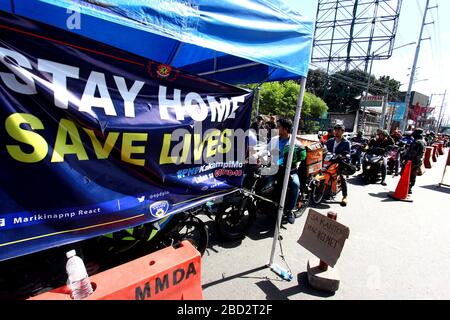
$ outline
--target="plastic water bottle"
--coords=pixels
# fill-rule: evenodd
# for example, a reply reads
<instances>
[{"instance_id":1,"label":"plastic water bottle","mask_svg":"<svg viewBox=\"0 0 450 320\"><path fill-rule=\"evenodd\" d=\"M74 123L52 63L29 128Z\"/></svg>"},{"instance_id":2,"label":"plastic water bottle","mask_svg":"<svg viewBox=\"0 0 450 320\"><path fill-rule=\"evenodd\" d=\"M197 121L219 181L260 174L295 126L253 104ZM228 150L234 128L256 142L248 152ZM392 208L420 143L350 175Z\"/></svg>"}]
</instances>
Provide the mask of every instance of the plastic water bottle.
<instances>
[{"instance_id":1,"label":"plastic water bottle","mask_svg":"<svg viewBox=\"0 0 450 320\"><path fill-rule=\"evenodd\" d=\"M277 274L282 278L285 280L290 281L294 278L293 277L291 273L287 270L281 266L275 263L273 263L270 268L271 268L271 270Z\"/></svg>"},{"instance_id":2,"label":"plastic water bottle","mask_svg":"<svg viewBox=\"0 0 450 320\"><path fill-rule=\"evenodd\" d=\"M76 255L76 250L72 250L66 253L68 260L66 264L66 269L68 276L68 284L71 290L71 295L72 299L77 300L83 299L87 297L94 292L84 264L82 259Z\"/></svg>"}]
</instances>

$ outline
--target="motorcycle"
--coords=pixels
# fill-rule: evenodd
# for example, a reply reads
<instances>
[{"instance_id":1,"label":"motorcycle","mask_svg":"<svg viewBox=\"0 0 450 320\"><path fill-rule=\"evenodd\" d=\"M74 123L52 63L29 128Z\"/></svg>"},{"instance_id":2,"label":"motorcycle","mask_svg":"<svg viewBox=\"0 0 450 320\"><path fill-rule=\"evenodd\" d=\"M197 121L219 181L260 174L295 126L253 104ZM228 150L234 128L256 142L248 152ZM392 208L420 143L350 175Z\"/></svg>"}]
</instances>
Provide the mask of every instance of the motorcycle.
<instances>
[{"instance_id":1,"label":"motorcycle","mask_svg":"<svg viewBox=\"0 0 450 320\"><path fill-rule=\"evenodd\" d=\"M0 269L0 299L25 299L43 292L66 285L67 275L65 271L65 253L72 249L76 249L77 253L84 261L89 275L93 275L146 255L169 246L177 246L184 240L190 241L202 255L207 248L209 236L206 224L196 216L205 212L206 207L196 207L185 212L172 215L154 222L123 230L110 234L22 256L2 262Z\"/></svg>"},{"instance_id":2,"label":"motorcycle","mask_svg":"<svg viewBox=\"0 0 450 320\"><path fill-rule=\"evenodd\" d=\"M370 148L366 153L363 158L362 165L363 171L361 176L365 184L375 183L380 175L381 177L381 167L383 163L383 159L385 155L385 150L381 148Z\"/></svg>"},{"instance_id":3,"label":"motorcycle","mask_svg":"<svg viewBox=\"0 0 450 320\"><path fill-rule=\"evenodd\" d=\"M92 256L93 260L100 265L100 268L105 270L115 266L119 263L124 263L142 256L162 249L171 246L177 247L182 241L187 240L199 251L202 256L205 252L208 245L209 238L209 234L207 226L197 215L203 214L208 215L208 208L204 205L187 210L186 212L170 215L159 220L132 228L126 229L89 240L92 244L86 245L83 249L87 256Z\"/></svg>"},{"instance_id":4,"label":"motorcycle","mask_svg":"<svg viewBox=\"0 0 450 320\"><path fill-rule=\"evenodd\" d=\"M310 196L311 202L316 205L320 204L324 198L334 198L341 190L341 180L339 172L340 170L343 175L353 175L356 171L356 167L350 163L350 157L343 157L329 152L325 154L323 167L319 173L313 177L309 184Z\"/></svg>"},{"instance_id":5,"label":"motorcycle","mask_svg":"<svg viewBox=\"0 0 450 320\"><path fill-rule=\"evenodd\" d=\"M351 163L357 167L357 171L359 171L361 168L361 159L363 158L364 154L364 150L365 144L354 142L352 142L350 155Z\"/></svg>"},{"instance_id":6,"label":"motorcycle","mask_svg":"<svg viewBox=\"0 0 450 320\"><path fill-rule=\"evenodd\" d=\"M243 188L234 193L223 198L223 202L219 204L215 210L215 223L217 230L221 237L227 240L233 240L242 239L246 234L253 222L258 217L268 217L275 220L277 213L279 203L271 199L279 199L280 195L280 190L277 181L273 176L263 175L261 173L262 165L248 165L246 174L244 178ZM303 192L300 187L298 206L294 213L297 218L301 216L309 205L308 195Z\"/></svg>"}]
</instances>

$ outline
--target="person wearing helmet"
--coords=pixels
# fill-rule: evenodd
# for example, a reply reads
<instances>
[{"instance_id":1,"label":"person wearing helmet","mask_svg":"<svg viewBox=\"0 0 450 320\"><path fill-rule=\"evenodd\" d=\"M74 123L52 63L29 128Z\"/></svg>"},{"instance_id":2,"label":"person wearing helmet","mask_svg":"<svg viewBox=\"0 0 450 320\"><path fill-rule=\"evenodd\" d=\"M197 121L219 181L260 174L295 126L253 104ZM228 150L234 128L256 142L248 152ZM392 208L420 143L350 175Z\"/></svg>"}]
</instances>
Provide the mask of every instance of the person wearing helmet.
<instances>
[{"instance_id":1,"label":"person wearing helmet","mask_svg":"<svg viewBox=\"0 0 450 320\"><path fill-rule=\"evenodd\" d=\"M382 176L381 185L385 186L387 185L385 181L385 180L387 173L387 159L386 154L389 148L394 145L394 141L390 135L389 134L387 130L383 130L379 129L377 131L377 136L378 138L370 143L369 146L371 148L379 148L384 154L383 158L383 162L381 166L381 174Z\"/></svg>"},{"instance_id":2,"label":"person wearing helmet","mask_svg":"<svg viewBox=\"0 0 450 320\"><path fill-rule=\"evenodd\" d=\"M391 136L394 141L394 143L397 147L396 157L395 161L394 170L394 176L397 176L399 173L400 168L401 170L401 158L405 151L405 145L402 141L402 137L401 131L397 129L391 135Z\"/></svg>"},{"instance_id":3,"label":"person wearing helmet","mask_svg":"<svg viewBox=\"0 0 450 320\"><path fill-rule=\"evenodd\" d=\"M409 190L408 194L412 194L412 188L415 184L417 175L420 168L422 164L424 154L426 146L426 142L424 141L423 134L423 130L419 128L414 130L412 135L414 139L414 141L409 147L405 155L402 172L402 174L408 160L412 161L411 162L410 181Z\"/></svg>"},{"instance_id":4,"label":"person wearing helmet","mask_svg":"<svg viewBox=\"0 0 450 320\"><path fill-rule=\"evenodd\" d=\"M350 141L346 139L343 135L345 131L345 127L341 125L336 125L334 128L334 138L329 139L325 145L327 150L332 153L340 156L345 157L349 155L351 151L351 145ZM341 181L341 186L343 197L341 201L341 206L346 206L348 201L347 199L348 195L347 184L345 177L342 173L339 173Z\"/></svg>"},{"instance_id":5,"label":"person wearing helmet","mask_svg":"<svg viewBox=\"0 0 450 320\"><path fill-rule=\"evenodd\" d=\"M359 171L361 164L361 155L364 147L368 144L368 140L367 139L363 137L363 131L357 131L357 136L351 139L352 147L358 148L355 150L357 150L354 156L355 164Z\"/></svg>"},{"instance_id":6,"label":"person wearing helmet","mask_svg":"<svg viewBox=\"0 0 450 320\"><path fill-rule=\"evenodd\" d=\"M396 130L391 134L393 135L391 135L395 143L398 144L402 138L402 135L400 130Z\"/></svg>"}]
</instances>

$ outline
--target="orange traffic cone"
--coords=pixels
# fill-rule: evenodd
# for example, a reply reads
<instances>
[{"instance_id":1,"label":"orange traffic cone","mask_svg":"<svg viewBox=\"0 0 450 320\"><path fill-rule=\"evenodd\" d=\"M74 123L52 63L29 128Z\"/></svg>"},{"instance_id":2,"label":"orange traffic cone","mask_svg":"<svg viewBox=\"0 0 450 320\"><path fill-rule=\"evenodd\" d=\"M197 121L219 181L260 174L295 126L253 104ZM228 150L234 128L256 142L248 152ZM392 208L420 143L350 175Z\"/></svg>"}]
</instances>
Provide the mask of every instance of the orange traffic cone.
<instances>
[{"instance_id":1,"label":"orange traffic cone","mask_svg":"<svg viewBox=\"0 0 450 320\"><path fill-rule=\"evenodd\" d=\"M409 196L408 191L409 191L410 179L411 165L411 161L409 160L406 165L402 175L396 189L394 193L389 193L388 196L396 200L408 202L412 202L412 200Z\"/></svg>"}]
</instances>

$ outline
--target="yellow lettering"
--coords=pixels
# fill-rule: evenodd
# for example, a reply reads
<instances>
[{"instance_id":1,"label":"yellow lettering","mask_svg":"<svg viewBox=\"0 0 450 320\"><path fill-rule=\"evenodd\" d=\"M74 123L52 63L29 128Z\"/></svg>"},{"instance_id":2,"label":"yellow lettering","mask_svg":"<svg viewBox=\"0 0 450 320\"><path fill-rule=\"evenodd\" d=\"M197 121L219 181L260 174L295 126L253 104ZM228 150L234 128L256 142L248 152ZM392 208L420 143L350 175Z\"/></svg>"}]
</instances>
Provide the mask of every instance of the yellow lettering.
<instances>
[{"instance_id":1,"label":"yellow lettering","mask_svg":"<svg viewBox=\"0 0 450 320\"><path fill-rule=\"evenodd\" d=\"M42 122L36 117L30 114L20 113L14 113L7 118L5 122L5 127L8 134L17 141L25 143L33 147L33 153L24 153L19 145L7 145L6 148L11 157L18 161L26 163L33 163L38 162L44 159L48 152L48 145L43 137L34 132L20 128L20 125L25 123L30 125L31 129L36 130L44 129Z\"/></svg>"},{"instance_id":2,"label":"yellow lettering","mask_svg":"<svg viewBox=\"0 0 450 320\"><path fill-rule=\"evenodd\" d=\"M184 136L184 138L183 149L180 161L180 163L185 163L189 154L191 142L192 139L191 134L188 134Z\"/></svg>"},{"instance_id":3,"label":"yellow lettering","mask_svg":"<svg viewBox=\"0 0 450 320\"><path fill-rule=\"evenodd\" d=\"M68 154L76 154L79 161L80 160L88 160L87 154L84 148L77 128L74 122L66 119L61 119L59 125L58 130L51 162L64 162L64 156ZM67 137L69 136L73 144L67 144Z\"/></svg>"},{"instance_id":4,"label":"yellow lettering","mask_svg":"<svg viewBox=\"0 0 450 320\"><path fill-rule=\"evenodd\" d=\"M169 156L170 149L171 145L171 139L172 135L170 134L164 134L163 142L160 157L160 164L175 164L176 162L176 157Z\"/></svg>"},{"instance_id":5,"label":"yellow lettering","mask_svg":"<svg viewBox=\"0 0 450 320\"><path fill-rule=\"evenodd\" d=\"M117 132L109 132L106 139L104 146L102 146L100 142L98 140L93 130L88 129L84 128L85 131L89 136L92 142L93 147L95 152L98 159L106 159L108 158L110 154L112 149L117 141L120 134Z\"/></svg>"},{"instance_id":6,"label":"yellow lettering","mask_svg":"<svg viewBox=\"0 0 450 320\"><path fill-rule=\"evenodd\" d=\"M212 157L216 155L217 151L216 147L217 147L219 141L218 139L214 139L215 137L219 137L221 134L220 130L216 130L218 129L211 131L211 134L209 138L208 137L208 142L206 152L206 158Z\"/></svg>"},{"instance_id":7,"label":"yellow lettering","mask_svg":"<svg viewBox=\"0 0 450 320\"><path fill-rule=\"evenodd\" d=\"M202 141L200 141L201 134L194 134L194 161L197 161L201 159L204 148L204 145L207 140L208 140L209 136L210 135L205 135Z\"/></svg>"},{"instance_id":8,"label":"yellow lettering","mask_svg":"<svg viewBox=\"0 0 450 320\"><path fill-rule=\"evenodd\" d=\"M133 141L147 141L148 135L147 133L124 133L123 136L122 146L121 159L126 162L140 166L145 166L145 159L132 159L131 156L133 154L145 154L145 146L133 146Z\"/></svg>"},{"instance_id":9,"label":"yellow lettering","mask_svg":"<svg viewBox=\"0 0 450 320\"><path fill-rule=\"evenodd\" d=\"M227 136L231 136L233 135L233 131L230 129L225 129L222 133L220 140L225 147L222 147L222 145L219 145L217 149L219 153L225 154L229 152L230 151L232 146L231 141Z\"/></svg>"}]
</instances>

